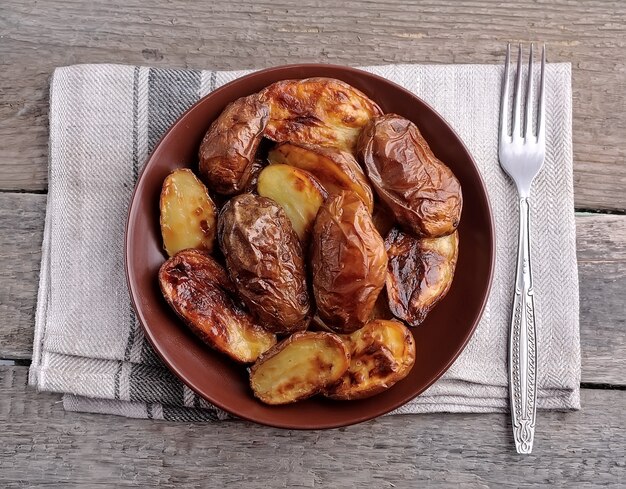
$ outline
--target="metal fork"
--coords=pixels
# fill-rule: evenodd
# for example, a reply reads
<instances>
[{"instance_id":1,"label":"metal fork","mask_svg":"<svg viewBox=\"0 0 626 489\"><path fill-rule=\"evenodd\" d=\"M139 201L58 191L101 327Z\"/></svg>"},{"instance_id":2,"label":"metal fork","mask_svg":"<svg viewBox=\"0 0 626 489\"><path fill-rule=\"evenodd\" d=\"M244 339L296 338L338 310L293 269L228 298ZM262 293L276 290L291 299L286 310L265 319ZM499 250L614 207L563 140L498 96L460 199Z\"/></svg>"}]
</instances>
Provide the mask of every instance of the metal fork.
<instances>
[{"instance_id":1,"label":"metal fork","mask_svg":"<svg viewBox=\"0 0 626 489\"><path fill-rule=\"evenodd\" d=\"M511 130L509 134L508 126L510 43L507 47L500 111L499 158L501 166L517 186L519 209L519 225L518 248L514 296L509 341L509 387L513 433L517 452L523 454L532 453L536 417L537 375L537 354L534 295L531 262L530 216L531 183L543 165L545 153L545 93L544 89L545 73L545 44L542 52L536 134L533 130L533 45L530 46L525 111L523 125L521 119L522 45L519 45Z\"/></svg>"}]
</instances>

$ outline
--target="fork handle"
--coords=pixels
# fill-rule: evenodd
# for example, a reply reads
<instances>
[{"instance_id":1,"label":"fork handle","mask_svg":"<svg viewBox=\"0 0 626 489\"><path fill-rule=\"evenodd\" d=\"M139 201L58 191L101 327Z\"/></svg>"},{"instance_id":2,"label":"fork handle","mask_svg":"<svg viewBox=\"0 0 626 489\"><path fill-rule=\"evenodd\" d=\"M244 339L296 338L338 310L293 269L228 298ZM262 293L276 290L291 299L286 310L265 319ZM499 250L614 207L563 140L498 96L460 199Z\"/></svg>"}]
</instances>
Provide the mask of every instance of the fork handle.
<instances>
[{"instance_id":1,"label":"fork handle","mask_svg":"<svg viewBox=\"0 0 626 489\"><path fill-rule=\"evenodd\" d=\"M533 283L531 267L530 222L530 203L527 195L519 198L519 235L514 297L509 342L509 384L513 433L517 452L523 454L531 453L533 444L536 415L536 374L537 360L535 314Z\"/></svg>"}]
</instances>

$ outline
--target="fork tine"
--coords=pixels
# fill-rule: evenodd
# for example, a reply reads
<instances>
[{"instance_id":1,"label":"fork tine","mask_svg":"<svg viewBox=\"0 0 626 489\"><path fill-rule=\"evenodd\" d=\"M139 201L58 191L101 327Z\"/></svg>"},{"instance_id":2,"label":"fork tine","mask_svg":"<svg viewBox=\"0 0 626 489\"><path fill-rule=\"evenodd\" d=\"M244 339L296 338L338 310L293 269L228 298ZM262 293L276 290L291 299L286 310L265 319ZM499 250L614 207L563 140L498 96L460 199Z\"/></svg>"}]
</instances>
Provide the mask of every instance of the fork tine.
<instances>
[{"instance_id":1,"label":"fork tine","mask_svg":"<svg viewBox=\"0 0 626 489\"><path fill-rule=\"evenodd\" d=\"M508 124L507 109L509 97L509 77L510 55L510 43L507 43L506 55L502 89L500 108L500 147L509 140Z\"/></svg>"},{"instance_id":2,"label":"fork tine","mask_svg":"<svg viewBox=\"0 0 626 489\"><path fill-rule=\"evenodd\" d=\"M525 118L524 134L524 138L528 139L532 133L533 125L532 113L533 97L533 45L531 42L530 47L527 84L526 95Z\"/></svg>"},{"instance_id":3,"label":"fork tine","mask_svg":"<svg viewBox=\"0 0 626 489\"><path fill-rule=\"evenodd\" d=\"M512 132L512 136L513 140L521 138L520 119L520 110L521 88L521 80L522 46L520 42L518 52L518 56L517 69L515 81L515 87L513 111Z\"/></svg>"},{"instance_id":4,"label":"fork tine","mask_svg":"<svg viewBox=\"0 0 626 489\"><path fill-rule=\"evenodd\" d=\"M546 53L546 48L544 43L542 50L541 69L540 79L539 96L538 108L537 123L537 138L539 142L543 143L545 140L545 115L544 111L545 99L545 75Z\"/></svg>"}]
</instances>

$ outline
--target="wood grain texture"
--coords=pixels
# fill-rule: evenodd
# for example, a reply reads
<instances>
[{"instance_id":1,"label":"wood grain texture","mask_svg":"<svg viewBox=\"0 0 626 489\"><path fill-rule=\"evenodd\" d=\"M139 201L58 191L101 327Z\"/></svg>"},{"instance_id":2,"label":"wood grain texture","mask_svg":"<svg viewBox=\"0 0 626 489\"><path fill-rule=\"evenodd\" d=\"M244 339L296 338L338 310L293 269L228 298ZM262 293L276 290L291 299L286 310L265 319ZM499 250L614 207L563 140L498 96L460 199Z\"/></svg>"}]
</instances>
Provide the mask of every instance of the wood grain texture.
<instances>
[{"instance_id":1,"label":"wood grain texture","mask_svg":"<svg viewBox=\"0 0 626 489\"><path fill-rule=\"evenodd\" d=\"M57 488L80 487L199 487L231 488L324 487L348 488L359 487L387 488L398 487L532 487L544 484L571 487L614 485L624 481L623 443L626 436L625 391L605 390L582 390L582 412L564 413L540 411L533 455L519 456L513 452L508 415L448 415L393 416L338 430L299 432L269 428L237 421L190 424L63 412L59 395L35 392L26 386L26 367L0 367L0 387L6 395L0 396L0 486L4 488L40 485Z\"/></svg>"},{"instance_id":2,"label":"wood grain texture","mask_svg":"<svg viewBox=\"0 0 626 489\"><path fill-rule=\"evenodd\" d=\"M626 322L626 312L623 293L626 288L626 216L594 214L578 214L576 220L577 225L581 315L581 338L583 357L582 382L625 384L624 372L626 368L626 337L623 333ZM40 255L40 248L43 229L46 195L0 193L0 282L0 358L29 359L32 351L32 340Z\"/></svg>"},{"instance_id":3,"label":"wood grain texture","mask_svg":"<svg viewBox=\"0 0 626 489\"><path fill-rule=\"evenodd\" d=\"M580 307L582 358L582 382L626 385L626 298L626 216L620 216L593 214L578 214L576 222L577 228L577 243L580 286ZM618 366L617 370L606 366L615 362Z\"/></svg>"},{"instance_id":4,"label":"wood grain texture","mask_svg":"<svg viewBox=\"0 0 626 489\"><path fill-rule=\"evenodd\" d=\"M46 195L7 193L0 193L0 358L17 359L31 358L34 327L34 320L41 254L41 248L45 215Z\"/></svg>"},{"instance_id":5,"label":"wood grain texture","mask_svg":"<svg viewBox=\"0 0 626 489\"><path fill-rule=\"evenodd\" d=\"M580 208L626 209L626 150L622 142L626 129L626 34L626 2L556 0L549 2L525 1L503 5L486 0L463 2L448 0L414 2L353 0L333 4L332 10L321 0L238 1L195 2L156 0L148 7L141 0L97 2L59 0L35 3L22 0L4 0L0 6L0 189L42 190L46 188L48 86L53 67L78 63L123 63L162 66L225 69L258 68L293 62L325 62L353 65L392 63L502 63L505 41L547 41L550 61L570 61L573 66L574 137L576 206Z\"/></svg>"}]
</instances>

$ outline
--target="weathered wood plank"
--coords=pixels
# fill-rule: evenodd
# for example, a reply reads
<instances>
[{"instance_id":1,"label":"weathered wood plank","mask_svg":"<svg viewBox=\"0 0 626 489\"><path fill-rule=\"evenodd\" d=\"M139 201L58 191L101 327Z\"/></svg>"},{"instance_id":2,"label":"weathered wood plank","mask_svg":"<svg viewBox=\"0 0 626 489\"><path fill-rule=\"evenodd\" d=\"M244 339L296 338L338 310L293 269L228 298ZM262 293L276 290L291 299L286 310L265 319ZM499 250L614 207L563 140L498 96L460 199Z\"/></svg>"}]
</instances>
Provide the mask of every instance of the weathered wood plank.
<instances>
[{"instance_id":1,"label":"weathered wood plank","mask_svg":"<svg viewBox=\"0 0 626 489\"><path fill-rule=\"evenodd\" d=\"M30 358L32 350L33 333L43 231L45 217L46 195L7 193L0 193L0 358L19 359Z\"/></svg>"},{"instance_id":2,"label":"weathered wood plank","mask_svg":"<svg viewBox=\"0 0 626 489\"><path fill-rule=\"evenodd\" d=\"M409 4L405 1L373 2L365 0L351 0L334 4L330 15L323 1L307 0L190 2L155 0L147 10L141 0L105 2L55 1L35 4L21 0L4 0L0 8L0 189L42 190L46 188L47 134L47 99L49 78L55 66L91 62L112 62L164 66L226 69L263 67L287 63L319 61L353 65L412 62L427 63L501 63L505 41L540 40L548 43L550 61L570 61L573 65L574 134L576 206L580 208L626 209L626 151L621 139L626 130L625 96L626 92L626 3L559 0L540 4L529 0L504 7L485 0L462 3L450 0Z\"/></svg>"},{"instance_id":3,"label":"weathered wood plank","mask_svg":"<svg viewBox=\"0 0 626 489\"><path fill-rule=\"evenodd\" d=\"M579 214L576 221L580 292L581 341L582 347L582 381L626 385L626 300L624 295L626 290L626 216L591 214ZM607 367L614 364L617 368Z\"/></svg>"},{"instance_id":4,"label":"weathered wood plank","mask_svg":"<svg viewBox=\"0 0 626 489\"><path fill-rule=\"evenodd\" d=\"M533 455L520 457L514 453L508 415L453 415L449 414L389 417L338 430L301 432L273 429L236 421L207 424L187 424L63 412L58 395L38 394L26 386L26 367L0 367L0 384L4 395L0 397L0 487L19 487L44 484L48 487L124 487L129 486L251 488L278 487L449 487L531 487L544 484L568 487L615 485L624 481L623 441L626 437L625 391L605 390L582 390L583 411L573 413L540 412Z\"/></svg>"},{"instance_id":5,"label":"weathered wood plank","mask_svg":"<svg viewBox=\"0 0 626 489\"><path fill-rule=\"evenodd\" d=\"M623 293L626 288L626 216L594 214L577 214L578 251L581 307L581 336L583 356L583 382L625 384L624 372L626 368L626 336L623 332L626 321ZM32 332L37 289L41 239L44 219L46 195L0 193L0 282L0 358L30 359L32 348Z\"/></svg>"}]
</instances>

